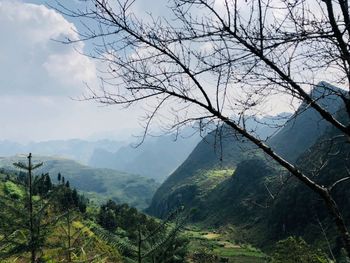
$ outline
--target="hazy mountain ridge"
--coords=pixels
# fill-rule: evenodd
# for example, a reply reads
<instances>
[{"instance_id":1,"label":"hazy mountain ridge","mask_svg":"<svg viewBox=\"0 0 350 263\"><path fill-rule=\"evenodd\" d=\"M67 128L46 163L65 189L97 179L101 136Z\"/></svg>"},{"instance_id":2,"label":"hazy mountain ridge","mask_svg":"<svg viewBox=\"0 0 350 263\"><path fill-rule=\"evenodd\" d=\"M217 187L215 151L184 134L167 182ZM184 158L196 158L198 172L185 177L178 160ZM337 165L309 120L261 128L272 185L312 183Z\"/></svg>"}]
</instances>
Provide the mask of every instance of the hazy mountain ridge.
<instances>
[{"instance_id":1,"label":"hazy mountain ridge","mask_svg":"<svg viewBox=\"0 0 350 263\"><path fill-rule=\"evenodd\" d=\"M140 176L126 173L110 169L106 169L94 168L80 164L72 160L67 159L41 156L34 156L34 162L43 162L43 166L36 171L37 174L44 173L49 173L53 182L56 182L58 173L61 173L70 183L72 187L75 187L82 192L93 201L101 202L110 199L114 200L119 203L127 203L138 208L142 209L148 206L153 195L158 186L158 185L154 180L145 178ZM22 155L20 156L15 156L0 159L0 165L1 167L13 170L12 162L26 161L26 157Z\"/></svg>"},{"instance_id":2,"label":"hazy mountain ridge","mask_svg":"<svg viewBox=\"0 0 350 263\"><path fill-rule=\"evenodd\" d=\"M94 149L102 149L112 151L116 151L126 143L124 142L105 139L104 140L90 141L78 139L72 139L68 140L53 140L37 142L21 143L14 142L6 140L0 141L0 156L12 156L18 154L31 152L35 155L52 156L61 157L75 160L84 164L87 164L93 153Z\"/></svg>"},{"instance_id":3,"label":"hazy mountain ridge","mask_svg":"<svg viewBox=\"0 0 350 263\"><path fill-rule=\"evenodd\" d=\"M137 147L133 144L121 147L118 151L113 152L103 149L96 149L93 153L89 161L89 165L95 167L100 167L110 168L130 173L137 174L160 181L164 181L168 175L174 171L188 156L199 141L202 138L190 128L188 129L184 131L185 137L175 136L175 134L166 135L159 137L148 137L141 145Z\"/></svg>"},{"instance_id":4,"label":"hazy mountain ridge","mask_svg":"<svg viewBox=\"0 0 350 263\"><path fill-rule=\"evenodd\" d=\"M18 154L24 154L30 152L34 155L49 156L57 158L64 158L74 160L82 164L97 168L108 168L128 173L135 174L162 181L180 165L187 157L201 138L201 137L190 128L185 133L185 137L177 137L173 134L157 137L150 137L138 147L135 147L136 143L130 143L130 141L118 141L106 139L102 140L92 141L76 139L64 140L54 140L38 142L32 142L24 144L6 140L0 141L0 156L9 157Z\"/></svg>"}]
</instances>

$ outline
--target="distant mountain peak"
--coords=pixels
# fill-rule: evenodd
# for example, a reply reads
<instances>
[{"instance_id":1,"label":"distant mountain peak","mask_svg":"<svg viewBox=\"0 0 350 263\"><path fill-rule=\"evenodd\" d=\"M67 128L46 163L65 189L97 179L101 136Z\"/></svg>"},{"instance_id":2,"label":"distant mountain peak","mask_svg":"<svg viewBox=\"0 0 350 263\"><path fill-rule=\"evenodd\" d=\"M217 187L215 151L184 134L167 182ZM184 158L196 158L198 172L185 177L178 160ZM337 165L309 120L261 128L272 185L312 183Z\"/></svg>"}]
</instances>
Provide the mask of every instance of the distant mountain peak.
<instances>
[{"instance_id":1,"label":"distant mountain peak","mask_svg":"<svg viewBox=\"0 0 350 263\"><path fill-rule=\"evenodd\" d=\"M322 81L315 85L314 87L311 91L310 94L313 99L318 101L319 105L320 105L328 110L333 114L340 109L339 108L339 102L342 102L341 96L346 96L346 92L345 90L330 84L328 82ZM335 106L337 107L332 107Z\"/></svg>"},{"instance_id":2,"label":"distant mountain peak","mask_svg":"<svg viewBox=\"0 0 350 263\"><path fill-rule=\"evenodd\" d=\"M321 81L316 85L314 86L311 92L311 94L317 98L316 96L319 95L324 95L339 94L339 93L344 94L347 92L343 89L333 85L325 81Z\"/></svg>"}]
</instances>

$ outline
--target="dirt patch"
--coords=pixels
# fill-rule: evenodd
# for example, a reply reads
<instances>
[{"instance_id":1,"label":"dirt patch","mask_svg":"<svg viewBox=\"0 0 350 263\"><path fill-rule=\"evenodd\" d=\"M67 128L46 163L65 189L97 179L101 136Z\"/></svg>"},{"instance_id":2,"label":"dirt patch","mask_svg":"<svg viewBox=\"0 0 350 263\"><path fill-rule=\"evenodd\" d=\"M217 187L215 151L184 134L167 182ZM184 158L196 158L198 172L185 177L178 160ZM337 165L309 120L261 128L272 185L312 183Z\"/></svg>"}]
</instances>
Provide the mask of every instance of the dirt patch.
<instances>
[{"instance_id":1,"label":"dirt patch","mask_svg":"<svg viewBox=\"0 0 350 263\"><path fill-rule=\"evenodd\" d=\"M218 244L223 247L226 248L234 248L238 249L242 247L239 245L237 245L227 241L218 241Z\"/></svg>"},{"instance_id":2,"label":"dirt patch","mask_svg":"<svg viewBox=\"0 0 350 263\"><path fill-rule=\"evenodd\" d=\"M219 234L210 232L202 236L205 238L210 240L217 239L222 235Z\"/></svg>"}]
</instances>

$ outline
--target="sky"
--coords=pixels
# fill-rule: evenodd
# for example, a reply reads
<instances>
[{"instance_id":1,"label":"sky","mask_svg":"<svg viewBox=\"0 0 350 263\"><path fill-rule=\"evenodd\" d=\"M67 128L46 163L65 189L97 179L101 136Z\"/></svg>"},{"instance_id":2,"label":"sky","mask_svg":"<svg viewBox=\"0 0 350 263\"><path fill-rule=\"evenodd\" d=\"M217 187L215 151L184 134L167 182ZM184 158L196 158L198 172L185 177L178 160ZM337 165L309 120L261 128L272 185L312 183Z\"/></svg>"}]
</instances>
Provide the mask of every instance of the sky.
<instances>
[{"instance_id":1,"label":"sky","mask_svg":"<svg viewBox=\"0 0 350 263\"><path fill-rule=\"evenodd\" d=\"M50 7L55 5L56 1L52 0L43 1L39 0L0 0L0 35L4 36L0 44L0 140L9 140L22 142L77 138L86 139L99 139L106 138L123 140L132 134L137 135L141 133L140 119L142 115L140 107L125 109L115 106L106 107L94 102L78 101L87 90L86 85L93 87L98 85L97 62L81 54L85 52L89 53L90 47L81 42L74 45L65 45L53 40L68 37L73 40L78 37L75 31L82 29L67 18ZM166 14L165 0L138 0L136 4L136 13L143 14L150 11L155 15ZM60 0L70 8L79 8L81 4L78 0Z\"/></svg>"},{"instance_id":2,"label":"sky","mask_svg":"<svg viewBox=\"0 0 350 263\"><path fill-rule=\"evenodd\" d=\"M39 141L55 139L81 138L95 139L104 138L123 139L139 129L138 113L134 110L125 111L113 106L103 107L97 103L77 101L86 90L86 84L93 86L98 83L96 71L96 62L80 54L87 50L84 44L66 45L52 41L63 36L76 37L74 31L75 25L58 13L45 5L54 1L34 1L0 0L0 35L4 36L0 44L0 118L1 127L0 132L0 140L29 141ZM65 1L73 6L73 1Z\"/></svg>"}]
</instances>

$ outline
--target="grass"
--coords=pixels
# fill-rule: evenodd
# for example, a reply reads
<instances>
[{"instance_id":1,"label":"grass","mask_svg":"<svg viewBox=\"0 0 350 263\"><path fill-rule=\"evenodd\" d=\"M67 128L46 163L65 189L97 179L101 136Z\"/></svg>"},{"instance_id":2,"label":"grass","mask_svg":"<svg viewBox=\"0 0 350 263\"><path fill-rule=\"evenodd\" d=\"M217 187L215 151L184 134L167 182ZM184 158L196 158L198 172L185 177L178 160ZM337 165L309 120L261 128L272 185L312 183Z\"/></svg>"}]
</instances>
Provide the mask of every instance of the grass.
<instances>
[{"instance_id":1,"label":"grass","mask_svg":"<svg viewBox=\"0 0 350 263\"><path fill-rule=\"evenodd\" d=\"M24 191L19 186L14 183L10 181L6 181L4 184L4 192L9 196L12 198L17 199L23 198L24 196Z\"/></svg>"},{"instance_id":2,"label":"grass","mask_svg":"<svg viewBox=\"0 0 350 263\"><path fill-rule=\"evenodd\" d=\"M219 238L220 236L220 234L214 233L210 233L203 235L204 238L210 240L214 239L214 240Z\"/></svg>"},{"instance_id":3,"label":"grass","mask_svg":"<svg viewBox=\"0 0 350 263\"><path fill-rule=\"evenodd\" d=\"M213 170L198 171L193 181L201 190L203 196L209 192L226 179L233 175L234 169L211 169Z\"/></svg>"},{"instance_id":4,"label":"grass","mask_svg":"<svg viewBox=\"0 0 350 263\"><path fill-rule=\"evenodd\" d=\"M216 248L213 250L214 254L218 255L222 257L230 258L240 256L246 257L265 258L266 256L261 252L257 250L251 250L247 248L240 247L230 248L222 247L218 247L220 248Z\"/></svg>"},{"instance_id":5,"label":"grass","mask_svg":"<svg viewBox=\"0 0 350 263\"><path fill-rule=\"evenodd\" d=\"M228 239L227 233L225 233L214 231L206 231L200 230L196 227L192 227L186 230L186 235L190 238L189 253L189 262L194 262L191 255L193 255L196 253L204 253L215 256L219 258L219 260L224 259L228 260L228 262L247 263L258 263L267 262L267 257L264 253L248 244L236 244L229 240Z\"/></svg>"}]
</instances>

